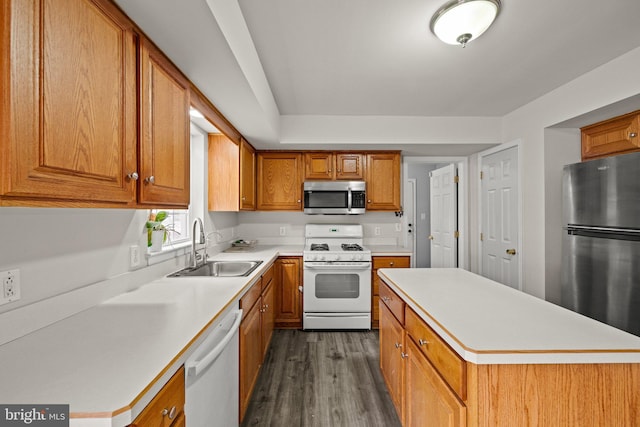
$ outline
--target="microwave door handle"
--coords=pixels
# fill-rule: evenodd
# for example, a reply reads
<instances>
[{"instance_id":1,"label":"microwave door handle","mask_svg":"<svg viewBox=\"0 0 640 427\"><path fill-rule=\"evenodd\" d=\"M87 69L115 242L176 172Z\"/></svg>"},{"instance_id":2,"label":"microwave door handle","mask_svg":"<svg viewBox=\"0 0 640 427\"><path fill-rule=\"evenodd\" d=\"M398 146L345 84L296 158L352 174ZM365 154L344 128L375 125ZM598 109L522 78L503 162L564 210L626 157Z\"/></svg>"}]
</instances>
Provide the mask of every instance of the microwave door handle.
<instances>
[{"instance_id":1,"label":"microwave door handle","mask_svg":"<svg viewBox=\"0 0 640 427\"><path fill-rule=\"evenodd\" d=\"M352 192L351 188L348 188L348 201L347 199L348 204L347 208L348 212L351 212L352 208Z\"/></svg>"}]
</instances>

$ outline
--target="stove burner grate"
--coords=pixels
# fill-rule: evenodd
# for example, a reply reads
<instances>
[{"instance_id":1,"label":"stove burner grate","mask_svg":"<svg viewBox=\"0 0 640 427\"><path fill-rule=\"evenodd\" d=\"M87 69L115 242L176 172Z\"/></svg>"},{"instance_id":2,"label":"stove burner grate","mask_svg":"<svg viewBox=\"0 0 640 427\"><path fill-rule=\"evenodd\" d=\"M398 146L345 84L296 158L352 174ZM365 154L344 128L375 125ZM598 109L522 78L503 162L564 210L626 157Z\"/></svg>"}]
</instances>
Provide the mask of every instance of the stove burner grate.
<instances>
[{"instance_id":1,"label":"stove burner grate","mask_svg":"<svg viewBox=\"0 0 640 427\"><path fill-rule=\"evenodd\" d=\"M363 247L358 244L342 244L341 247L344 251L363 251Z\"/></svg>"},{"instance_id":2,"label":"stove burner grate","mask_svg":"<svg viewBox=\"0 0 640 427\"><path fill-rule=\"evenodd\" d=\"M329 247L327 243L312 243L310 247L310 250L313 251L328 251L329 249Z\"/></svg>"}]
</instances>

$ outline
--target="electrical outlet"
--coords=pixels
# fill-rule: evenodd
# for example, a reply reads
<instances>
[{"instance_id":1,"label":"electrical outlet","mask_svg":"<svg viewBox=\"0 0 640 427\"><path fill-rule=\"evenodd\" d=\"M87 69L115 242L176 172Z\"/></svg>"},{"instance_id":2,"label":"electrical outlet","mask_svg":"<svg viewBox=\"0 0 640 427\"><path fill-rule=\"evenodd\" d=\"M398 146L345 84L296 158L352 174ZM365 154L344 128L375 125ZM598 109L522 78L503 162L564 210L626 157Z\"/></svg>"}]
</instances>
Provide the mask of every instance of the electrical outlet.
<instances>
[{"instance_id":1,"label":"electrical outlet","mask_svg":"<svg viewBox=\"0 0 640 427\"><path fill-rule=\"evenodd\" d=\"M380 227L375 227L374 232L375 235L379 235L381 234L381 230Z\"/></svg>"},{"instance_id":2,"label":"electrical outlet","mask_svg":"<svg viewBox=\"0 0 640 427\"><path fill-rule=\"evenodd\" d=\"M136 267L140 265L140 247L137 245L134 245L130 246L130 266L131 268Z\"/></svg>"},{"instance_id":3,"label":"electrical outlet","mask_svg":"<svg viewBox=\"0 0 640 427\"><path fill-rule=\"evenodd\" d=\"M286 234L286 227L280 227L279 232L280 236L285 236Z\"/></svg>"},{"instance_id":4,"label":"electrical outlet","mask_svg":"<svg viewBox=\"0 0 640 427\"><path fill-rule=\"evenodd\" d=\"M18 269L15 270L11 270L0 272L0 282L2 285L2 293L0 296L0 304L3 304L20 300L20 273Z\"/></svg>"}]
</instances>

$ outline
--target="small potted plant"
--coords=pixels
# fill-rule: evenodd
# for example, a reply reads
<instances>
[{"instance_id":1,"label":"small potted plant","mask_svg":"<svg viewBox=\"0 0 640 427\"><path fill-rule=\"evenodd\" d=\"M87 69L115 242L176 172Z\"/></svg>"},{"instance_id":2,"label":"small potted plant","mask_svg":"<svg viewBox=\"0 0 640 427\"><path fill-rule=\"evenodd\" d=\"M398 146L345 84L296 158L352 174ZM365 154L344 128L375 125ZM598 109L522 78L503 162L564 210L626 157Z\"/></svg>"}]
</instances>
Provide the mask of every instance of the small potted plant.
<instances>
[{"instance_id":1,"label":"small potted plant","mask_svg":"<svg viewBox=\"0 0 640 427\"><path fill-rule=\"evenodd\" d=\"M159 211L156 213L151 212L147 221L146 224L148 243L151 252L161 252L163 243L167 240L169 228L162 223L168 216L167 211Z\"/></svg>"}]
</instances>

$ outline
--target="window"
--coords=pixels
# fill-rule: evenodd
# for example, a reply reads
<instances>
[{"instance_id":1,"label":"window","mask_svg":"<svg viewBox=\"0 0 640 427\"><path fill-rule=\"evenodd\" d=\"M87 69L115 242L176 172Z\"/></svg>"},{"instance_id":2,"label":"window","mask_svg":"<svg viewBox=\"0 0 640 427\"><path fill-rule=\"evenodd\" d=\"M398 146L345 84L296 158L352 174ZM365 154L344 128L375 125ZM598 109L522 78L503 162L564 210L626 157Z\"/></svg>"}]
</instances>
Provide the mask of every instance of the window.
<instances>
[{"instance_id":1,"label":"window","mask_svg":"<svg viewBox=\"0 0 640 427\"><path fill-rule=\"evenodd\" d=\"M190 241L189 220L189 210L175 210L150 210L150 214L157 214L158 212L163 211L167 213L167 218L161 222L166 228L168 232L166 241L164 242L163 247L170 247L178 243Z\"/></svg>"}]
</instances>

